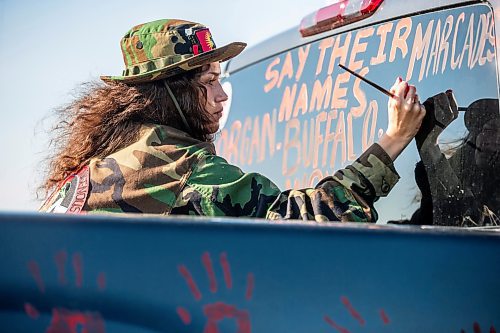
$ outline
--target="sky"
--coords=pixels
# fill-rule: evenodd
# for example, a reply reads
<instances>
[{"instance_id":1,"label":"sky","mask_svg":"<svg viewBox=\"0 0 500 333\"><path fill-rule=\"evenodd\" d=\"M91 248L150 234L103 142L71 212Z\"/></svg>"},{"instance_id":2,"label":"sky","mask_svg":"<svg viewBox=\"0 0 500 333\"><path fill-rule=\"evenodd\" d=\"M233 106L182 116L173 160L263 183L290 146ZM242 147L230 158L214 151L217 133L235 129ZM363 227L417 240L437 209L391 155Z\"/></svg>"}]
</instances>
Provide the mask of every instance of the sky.
<instances>
[{"instance_id":1,"label":"sky","mask_svg":"<svg viewBox=\"0 0 500 333\"><path fill-rule=\"evenodd\" d=\"M221 46L233 41L247 42L250 47L280 32L298 25L302 17L332 2L328 0L284 0L270 1L258 0L168 1L95 0L85 1L57 0L36 1L32 0L0 0L0 112L1 116L0 145L1 156L0 165L0 211L34 211L41 204L36 199L36 188L41 184L43 177L41 161L49 154L47 131L53 123L50 117L54 109L71 101L81 83L98 79L100 75L119 75L124 67L119 44L121 38L133 25L164 18L179 18L203 23L209 27L217 45Z\"/></svg>"}]
</instances>

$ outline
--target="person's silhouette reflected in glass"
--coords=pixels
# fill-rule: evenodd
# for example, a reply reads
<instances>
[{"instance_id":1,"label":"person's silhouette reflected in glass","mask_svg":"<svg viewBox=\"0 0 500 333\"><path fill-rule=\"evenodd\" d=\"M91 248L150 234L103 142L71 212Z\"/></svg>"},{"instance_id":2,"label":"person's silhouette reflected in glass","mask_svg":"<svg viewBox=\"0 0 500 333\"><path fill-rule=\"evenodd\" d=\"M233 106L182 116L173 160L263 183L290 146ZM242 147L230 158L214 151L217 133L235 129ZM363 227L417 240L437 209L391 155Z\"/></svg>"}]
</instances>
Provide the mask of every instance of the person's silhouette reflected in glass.
<instances>
[{"instance_id":1,"label":"person's silhouette reflected in glass","mask_svg":"<svg viewBox=\"0 0 500 333\"><path fill-rule=\"evenodd\" d=\"M500 208L500 198L498 187L500 177L498 173L500 161L499 155L500 149L500 117L497 99L483 99L473 102L467 109L464 116L464 120L468 133L457 147L444 153L440 149L437 142L438 137L448 125L458 117L458 108L451 90L430 98L424 103L428 113L420 132L416 137L417 146L421 159L417 164L415 170L415 178L422 195L420 208L414 213L409 223L414 224L426 224L460 226L474 226L495 225L499 224Z\"/></svg>"}]
</instances>

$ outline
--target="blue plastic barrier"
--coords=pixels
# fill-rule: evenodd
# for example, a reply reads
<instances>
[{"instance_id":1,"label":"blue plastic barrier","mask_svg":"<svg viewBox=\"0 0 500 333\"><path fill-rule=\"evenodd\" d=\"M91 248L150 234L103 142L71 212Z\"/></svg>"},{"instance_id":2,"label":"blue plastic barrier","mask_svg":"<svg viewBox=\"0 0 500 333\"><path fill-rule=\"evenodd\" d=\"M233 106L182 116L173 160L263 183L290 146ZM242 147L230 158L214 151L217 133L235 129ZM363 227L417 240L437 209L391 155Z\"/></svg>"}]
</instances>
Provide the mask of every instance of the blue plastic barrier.
<instances>
[{"instance_id":1,"label":"blue plastic barrier","mask_svg":"<svg viewBox=\"0 0 500 333\"><path fill-rule=\"evenodd\" d=\"M295 332L495 332L500 325L500 232L444 228L423 230L415 227L341 224L317 225L291 224L272 224L254 220L97 216L71 216L40 214L0 214L0 332L92 333L117 332L202 332L206 333Z\"/></svg>"}]
</instances>

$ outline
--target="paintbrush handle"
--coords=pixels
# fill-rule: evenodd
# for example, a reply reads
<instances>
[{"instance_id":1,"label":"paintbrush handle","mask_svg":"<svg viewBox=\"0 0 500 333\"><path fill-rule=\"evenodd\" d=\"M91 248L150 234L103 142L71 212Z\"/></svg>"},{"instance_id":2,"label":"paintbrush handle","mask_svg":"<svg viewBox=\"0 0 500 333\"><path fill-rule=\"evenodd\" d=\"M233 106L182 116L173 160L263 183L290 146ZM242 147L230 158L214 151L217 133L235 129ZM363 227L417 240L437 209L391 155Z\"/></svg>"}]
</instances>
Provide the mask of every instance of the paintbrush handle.
<instances>
[{"instance_id":1,"label":"paintbrush handle","mask_svg":"<svg viewBox=\"0 0 500 333\"><path fill-rule=\"evenodd\" d=\"M373 87L390 97L394 98L396 96L384 88L353 71L341 64L339 64L337 65L351 74L357 77Z\"/></svg>"}]
</instances>

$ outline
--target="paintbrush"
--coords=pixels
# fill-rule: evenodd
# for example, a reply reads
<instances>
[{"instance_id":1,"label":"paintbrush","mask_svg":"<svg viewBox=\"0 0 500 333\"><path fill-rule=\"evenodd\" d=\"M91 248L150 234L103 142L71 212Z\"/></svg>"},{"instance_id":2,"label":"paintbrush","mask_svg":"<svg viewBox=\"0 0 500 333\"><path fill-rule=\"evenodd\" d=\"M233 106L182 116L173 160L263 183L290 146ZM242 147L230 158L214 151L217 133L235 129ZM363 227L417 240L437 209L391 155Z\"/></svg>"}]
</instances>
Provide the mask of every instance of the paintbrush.
<instances>
[{"instance_id":1,"label":"paintbrush","mask_svg":"<svg viewBox=\"0 0 500 333\"><path fill-rule=\"evenodd\" d=\"M338 66L367 83L378 90L390 97L395 98L395 95L377 84L371 81L341 64L338 64Z\"/></svg>"},{"instance_id":2,"label":"paintbrush","mask_svg":"<svg viewBox=\"0 0 500 333\"><path fill-rule=\"evenodd\" d=\"M390 97L395 98L395 95L389 91L377 84L364 77L341 64L338 64L338 66L370 85L381 92ZM467 111L467 107L462 107L458 106L458 111Z\"/></svg>"}]
</instances>

